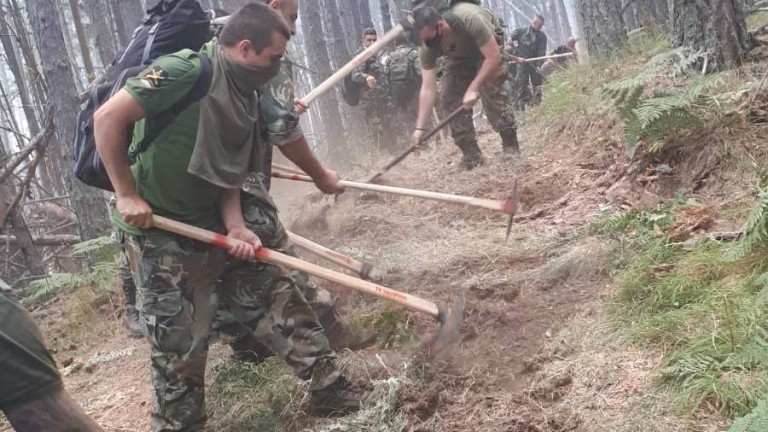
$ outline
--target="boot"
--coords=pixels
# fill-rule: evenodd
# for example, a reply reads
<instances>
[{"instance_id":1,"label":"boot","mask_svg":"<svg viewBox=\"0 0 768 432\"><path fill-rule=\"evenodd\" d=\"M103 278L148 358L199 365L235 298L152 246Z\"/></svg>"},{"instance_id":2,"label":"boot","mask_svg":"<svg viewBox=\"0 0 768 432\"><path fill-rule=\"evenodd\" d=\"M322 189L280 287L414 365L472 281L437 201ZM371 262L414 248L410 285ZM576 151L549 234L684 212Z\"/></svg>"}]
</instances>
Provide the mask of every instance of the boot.
<instances>
[{"instance_id":1,"label":"boot","mask_svg":"<svg viewBox=\"0 0 768 432\"><path fill-rule=\"evenodd\" d=\"M520 154L519 146L516 129L512 129L512 130L501 133L503 154L506 156L508 155L517 156Z\"/></svg>"},{"instance_id":2,"label":"boot","mask_svg":"<svg viewBox=\"0 0 768 432\"><path fill-rule=\"evenodd\" d=\"M472 138L456 141L456 145L459 147L463 154L462 161L463 166L468 170L472 170L476 167L484 164L482 153L478 145L475 137L470 137Z\"/></svg>"},{"instance_id":3,"label":"boot","mask_svg":"<svg viewBox=\"0 0 768 432\"><path fill-rule=\"evenodd\" d=\"M137 310L134 305L126 305L123 317L123 325L128 331L129 337L134 338L142 338L143 334L142 329L139 323L139 314Z\"/></svg>"},{"instance_id":4,"label":"boot","mask_svg":"<svg viewBox=\"0 0 768 432\"><path fill-rule=\"evenodd\" d=\"M337 351L343 349L347 349L355 351L363 349L373 345L376 341L376 334L370 330L365 330L353 331L350 326L342 322L335 309L331 309L318 315L318 320L324 329L332 350Z\"/></svg>"},{"instance_id":5,"label":"boot","mask_svg":"<svg viewBox=\"0 0 768 432\"><path fill-rule=\"evenodd\" d=\"M322 389L312 391L311 396L312 412L314 416L321 417L332 417L343 416L358 410L360 407L363 394L362 390L358 389L343 376L339 376L333 383Z\"/></svg>"},{"instance_id":6,"label":"boot","mask_svg":"<svg viewBox=\"0 0 768 432\"><path fill-rule=\"evenodd\" d=\"M259 364L265 361L266 359L275 355L272 350L257 340L256 337L250 334L245 334L238 337L232 342L230 344L232 351L231 358L235 360L255 364Z\"/></svg>"}]
</instances>

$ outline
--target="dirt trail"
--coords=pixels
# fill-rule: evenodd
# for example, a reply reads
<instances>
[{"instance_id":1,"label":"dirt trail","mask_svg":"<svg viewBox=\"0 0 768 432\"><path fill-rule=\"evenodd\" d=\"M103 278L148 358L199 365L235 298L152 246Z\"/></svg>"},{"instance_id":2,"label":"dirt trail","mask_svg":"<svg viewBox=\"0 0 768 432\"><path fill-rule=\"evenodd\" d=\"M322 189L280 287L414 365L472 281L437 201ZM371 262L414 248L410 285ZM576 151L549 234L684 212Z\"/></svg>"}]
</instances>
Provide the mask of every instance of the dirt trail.
<instances>
[{"instance_id":1,"label":"dirt trail","mask_svg":"<svg viewBox=\"0 0 768 432\"><path fill-rule=\"evenodd\" d=\"M643 199L642 194L616 190L625 161L617 136L596 148L566 135L555 142L543 142L541 136L522 135L523 159L503 162L497 136L485 130L480 141L488 161L484 167L468 172L456 169L459 153L451 144L426 151L390 171L383 183L414 188L499 199L507 197L513 173L520 179L521 208L509 242L505 242L505 215L484 210L409 198L350 191L335 202L311 192L311 188L275 180L274 191L287 225L298 233L326 245L370 261L385 273L385 285L450 304L456 287L467 289L466 314L459 341L424 369L426 387L407 387L400 396L409 431L547 431L592 430L576 412L548 407L561 399L572 385L573 377L567 374L541 383L536 372L552 358L540 355L572 318L594 308L606 291L606 276L602 270L607 257L601 245L572 234L594 216L600 204ZM117 330L111 337L55 353L58 361L68 363L71 357L85 363L97 353L113 353L112 358L66 377L66 386L85 407L109 431L147 430L151 403L148 350L142 341L128 339ZM381 301L342 294L347 310L355 305L383 309ZM380 351L379 362L400 359L409 352L402 346ZM434 330L434 323L419 314L408 314L417 332ZM210 363L224 362L228 348L213 346ZM374 359L375 349L358 355ZM606 136L610 131L606 125L602 131L589 133ZM361 171L346 178L364 178Z\"/></svg>"}]
</instances>

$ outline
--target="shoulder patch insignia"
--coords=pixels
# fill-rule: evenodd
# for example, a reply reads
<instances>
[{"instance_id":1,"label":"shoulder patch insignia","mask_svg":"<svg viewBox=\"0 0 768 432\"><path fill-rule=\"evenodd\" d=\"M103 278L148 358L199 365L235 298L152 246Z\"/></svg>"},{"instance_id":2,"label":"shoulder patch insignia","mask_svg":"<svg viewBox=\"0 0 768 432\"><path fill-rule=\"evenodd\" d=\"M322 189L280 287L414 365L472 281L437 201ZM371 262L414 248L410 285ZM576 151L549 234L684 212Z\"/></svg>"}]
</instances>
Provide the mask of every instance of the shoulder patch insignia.
<instances>
[{"instance_id":1,"label":"shoulder patch insignia","mask_svg":"<svg viewBox=\"0 0 768 432\"><path fill-rule=\"evenodd\" d=\"M168 78L168 72L158 66L154 67L142 77L140 79L142 86L149 88L156 88L160 85L161 81Z\"/></svg>"}]
</instances>

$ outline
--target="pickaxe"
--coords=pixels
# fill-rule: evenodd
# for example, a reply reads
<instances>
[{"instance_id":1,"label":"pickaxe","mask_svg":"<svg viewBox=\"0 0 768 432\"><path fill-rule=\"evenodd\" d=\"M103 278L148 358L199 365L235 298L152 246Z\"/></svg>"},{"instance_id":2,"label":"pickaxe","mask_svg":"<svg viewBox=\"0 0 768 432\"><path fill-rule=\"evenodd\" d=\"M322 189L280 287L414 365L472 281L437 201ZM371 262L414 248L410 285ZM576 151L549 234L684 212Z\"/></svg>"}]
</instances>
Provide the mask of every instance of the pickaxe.
<instances>
[{"instance_id":1,"label":"pickaxe","mask_svg":"<svg viewBox=\"0 0 768 432\"><path fill-rule=\"evenodd\" d=\"M256 259L262 261L298 270L336 283L398 304L412 310L430 315L437 319L441 325L431 345L432 353L439 351L446 345L454 340L457 336L463 317L465 303L464 292L459 289L456 301L452 309L448 310L437 303L430 301L341 273L262 247L255 251ZM153 216L153 226L157 228L222 248L229 249L240 241L220 234L189 225L160 216Z\"/></svg>"},{"instance_id":2,"label":"pickaxe","mask_svg":"<svg viewBox=\"0 0 768 432\"><path fill-rule=\"evenodd\" d=\"M365 181L365 183L370 183L374 181L393 167L401 162L410 154L416 150L418 146L410 146L399 154L397 155L381 169ZM462 105L437 124L434 128L423 135L419 142L420 145L425 142L435 135L451 121L465 110L465 107Z\"/></svg>"},{"instance_id":3,"label":"pickaxe","mask_svg":"<svg viewBox=\"0 0 768 432\"><path fill-rule=\"evenodd\" d=\"M362 278L368 280L374 280L379 281L382 277L374 271L374 267L370 263L358 261L351 257L325 247L310 240L289 231L288 234L289 240L296 246L304 250L317 255L325 259L355 272Z\"/></svg>"},{"instance_id":4,"label":"pickaxe","mask_svg":"<svg viewBox=\"0 0 768 432\"><path fill-rule=\"evenodd\" d=\"M504 201L449 194L381 185L340 180L340 185L344 187L409 196L444 202L461 204L504 212L510 216L507 224L506 237L508 238L511 231L511 227L518 205L518 197L517 195L518 185L516 177L513 181L512 190L508 199ZM311 177L295 174L289 174L276 171L272 171L272 177L282 179L307 182L312 182Z\"/></svg>"}]
</instances>

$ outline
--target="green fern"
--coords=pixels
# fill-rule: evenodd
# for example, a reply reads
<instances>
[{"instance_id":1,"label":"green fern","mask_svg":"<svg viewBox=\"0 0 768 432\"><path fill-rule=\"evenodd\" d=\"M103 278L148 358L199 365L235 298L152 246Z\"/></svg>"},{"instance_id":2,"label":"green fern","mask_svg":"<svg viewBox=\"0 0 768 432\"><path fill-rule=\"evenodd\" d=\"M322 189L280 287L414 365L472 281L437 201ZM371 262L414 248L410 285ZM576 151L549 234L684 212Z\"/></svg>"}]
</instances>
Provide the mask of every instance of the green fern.
<instances>
[{"instance_id":1,"label":"green fern","mask_svg":"<svg viewBox=\"0 0 768 432\"><path fill-rule=\"evenodd\" d=\"M102 236L93 239L84 241L74 245L73 248L73 252L78 255L86 255L101 252L108 248L113 248L117 243L113 236Z\"/></svg>"},{"instance_id":2,"label":"green fern","mask_svg":"<svg viewBox=\"0 0 768 432\"><path fill-rule=\"evenodd\" d=\"M733 260L739 259L745 256L758 247L764 245L768 242L768 187L759 187L757 198L745 226L741 239L729 253L729 258Z\"/></svg>"},{"instance_id":3,"label":"green fern","mask_svg":"<svg viewBox=\"0 0 768 432\"><path fill-rule=\"evenodd\" d=\"M760 400L752 411L746 415L736 420L725 432L761 432L768 431L768 397Z\"/></svg>"},{"instance_id":4,"label":"green fern","mask_svg":"<svg viewBox=\"0 0 768 432\"><path fill-rule=\"evenodd\" d=\"M630 156L634 155L640 142L645 142L650 151L660 151L663 147L662 139L671 131L676 129L698 127L702 124L700 111L714 102L705 94L723 81L718 77L695 80L687 88L670 93L655 92L653 95L645 96L648 85L661 76L675 76L703 58L701 54L682 50L678 50L654 57L633 77L604 85L599 90L602 95L610 100L617 109L617 118L622 125L626 148Z\"/></svg>"}]
</instances>

